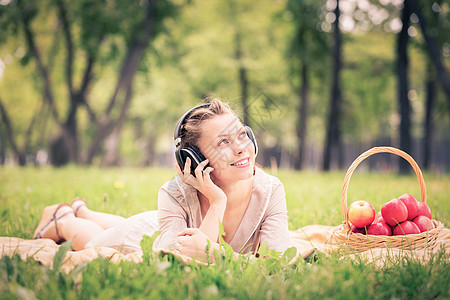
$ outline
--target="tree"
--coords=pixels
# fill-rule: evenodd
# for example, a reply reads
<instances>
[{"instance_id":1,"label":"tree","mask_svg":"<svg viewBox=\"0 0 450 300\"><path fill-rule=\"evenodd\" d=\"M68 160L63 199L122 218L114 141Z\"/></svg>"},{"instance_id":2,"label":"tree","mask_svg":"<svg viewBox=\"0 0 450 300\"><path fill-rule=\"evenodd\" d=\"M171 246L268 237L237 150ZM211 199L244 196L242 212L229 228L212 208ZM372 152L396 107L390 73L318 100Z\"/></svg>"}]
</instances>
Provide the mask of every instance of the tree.
<instances>
[{"instance_id":1,"label":"tree","mask_svg":"<svg viewBox=\"0 0 450 300\"><path fill-rule=\"evenodd\" d=\"M427 21L424 15L423 16L422 10L417 1L418 0L405 0L405 7L406 5L410 6L411 13L416 14L419 20L420 27L427 47L430 58L436 68L439 80L447 97L448 102L450 107L450 80L446 70L445 66L442 61L441 56L436 43L430 35L427 29ZM429 5L428 8L432 8Z\"/></svg>"},{"instance_id":2,"label":"tree","mask_svg":"<svg viewBox=\"0 0 450 300\"><path fill-rule=\"evenodd\" d=\"M340 124L341 108L341 99L340 76L342 66L341 57L341 49L342 47L340 26L339 23L340 12L339 5L339 0L337 0L334 12L335 18L333 25L333 36L332 59L332 83L330 99L329 113L327 121L326 138L323 159L323 170L327 171L330 170L332 157L337 157L339 167L342 167L343 163L343 158Z\"/></svg>"},{"instance_id":3,"label":"tree","mask_svg":"<svg viewBox=\"0 0 450 300\"><path fill-rule=\"evenodd\" d=\"M239 3L239 1L227 1L229 7L228 8L229 17L233 25L234 47L234 59L236 60L236 64L238 68L238 77L240 89L241 104L243 112L243 120L244 124L250 125L249 110L248 104L249 92L249 86L248 71L247 67L244 63L245 59L243 43L242 39L244 29L241 23L239 14L246 9L242 9L247 3Z\"/></svg>"},{"instance_id":4,"label":"tree","mask_svg":"<svg viewBox=\"0 0 450 300\"><path fill-rule=\"evenodd\" d=\"M298 95L296 132L298 141L298 149L294 164L294 169L302 169L307 142L307 129L311 86L310 80L316 66L320 65L319 61L323 61L328 52L327 34L319 29L321 20L319 17L319 12L323 5L321 1L298 1L292 0L287 2L286 7L286 11L292 14L293 19L292 23L294 28L293 32L286 55L291 62L291 72L295 78L300 77L299 82L295 88Z\"/></svg>"},{"instance_id":5,"label":"tree","mask_svg":"<svg viewBox=\"0 0 450 300\"><path fill-rule=\"evenodd\" d=\"M73 2L63 0L32 2L20 0L13 0L7 5L2 6L0 12L0 22L12 28L12 35L22 38L26 47L28 61L34 61L42 87L43 98L51 111L53 121L58 125L61 135L52 143L53 164L60 165L69 162L77 162L92 163L94 157L98 154L102 142L110 135L118 138L131 101L133 80L150 41L162 30L162 19L174 14L174 7L167 1L150 0L137 2L119 1L99 1L85 0ZM121 65L117 80L104 110L99 113L91 105L92 101L98 102L98 99L93 100L90 95L95 81L99 82L102 69L116 63L121 60ZM86 156L80 159L78 112L80 107L85 107L95 133ZM46 19L43 15L51 15L53 12L56 16L58 23L51 45L40 43L42 32L35 29L36 21L41 26L51 26L50 18ZM50 57L64 54L63 64L51 65L51 60L45 61L43 53ZM60 112L62 94L55 92L62 88L67 92L66 114ZM64 81L56 75L60 66L64 65ZM109 152L117 153L117 144L110 144ZM106 164L113 163L115 159L110 159ZM63 42L58 39L62 34ZM126 54L119 58L121 52Z\"/></svg>"},{"instance_id":6,"label":"tree","mask_svg":"<svg viewBox=\"0 0 450 300\"><path fill-rule=\"evenodd\" d=\"M400 149L408 153L412 153L411 131L411 109L408 97L409 84L408 83L408 65L409 65L407 49L409 37L408 32L410 16L411 15L410 2L405 0L401 13L402 27L397 37L397 46L396 51L397 55L396 66L398 83L397 86L397 97L399 113L401 117L400 126ZM400 173L407 173L410 169L408 162L404 160L399 160L399 169Z\"/></svg>"},{"instance_id":7,"label":"tree","mask_svg":"<svg viewBox=\"0 0 450 300\"><path fill-rule=\"evenodd\" d=\"M431 159L434 136L434 122L433 113L438 92L438 88L437 83L440 82L443 87L444 92L447 96L447 100L450 100L447 84L449 84L445 67L438 49L442 49L448 39L448 35L439 35L438 32L446 32L445 17L441 9L442 1L436 1L432 3L422 2L420 7L417 2L413 0L412 4L414 12L417 16L424 40L420 45L422 51L428 55L426 61L425 90L425 100L424 104L425 110L423 126L423 134L424 134L422 146L423 154L423 169L429 169L431 163ZM437 72L439 75L439 81L436 75Z\"/></svg>"},{"instance_id":8,"label":"tree","mask_svg":"<svg viewBox=\"0 0 450 300\"><path fill-rule=\"evenodd\" d=\"M416 0L405 0L403 4L401 19L402 19L402 30L398 33L397 46L397 64L398 86L398 96L399 112L401 117L400 128L400 148L409 153L413 151L412 147L411 126L411 108L408 97L408 64L408 58L407 49L409 37L408 33L410 17L414 13L419 20L421 31L427 46L426 48L430 58L436 68L437 73L450 105L450 82L447 75L446 70L441 60L436 44L427 31L427 21L423 14L421 9ZM424 162L427 167L429 159L432 136L432 112L435 101L435 90L434 83L430 81L433 78L431 70L427 66L427 88L426 107L424 127L425 131L424 150ZM403 160L399 160L399 171L404 174L410 170L409 164Z\"/></svg>"},{"instance_id":9,"label":"tree","mask_svg":"<svg viewBox=\"0 0 450 300\"><path fill-rule=\"evenodd\" d=\"M18 162L20 166L25 166L26 162L26 152L25 150L29 141L29 139L26 140L26 143L24 149L20 149L17 143L14 135L14 131L11 123L10 118L0 98L0 116L4 123L6 132L6 136L11 146L13 152L17 158ZM29 126L29 130L26 132L30 132L31 127L33 126Z\"/></svg>"},{"instance_id":10,"label":"tree","mask_svg":"<svg viewBox=\"0 0 450 300\"><path fill-rule=\"evenodd\" d=\"M434 127L433 116L433 110L436 100L436 81L434 72L431 68L429 60L427 66L426 83L425 81L426 89L425 112L424 129L423 152L423 169L428 170L431 164L431 153L433 138L433 131Z\"/></svg>"}]
</instances>

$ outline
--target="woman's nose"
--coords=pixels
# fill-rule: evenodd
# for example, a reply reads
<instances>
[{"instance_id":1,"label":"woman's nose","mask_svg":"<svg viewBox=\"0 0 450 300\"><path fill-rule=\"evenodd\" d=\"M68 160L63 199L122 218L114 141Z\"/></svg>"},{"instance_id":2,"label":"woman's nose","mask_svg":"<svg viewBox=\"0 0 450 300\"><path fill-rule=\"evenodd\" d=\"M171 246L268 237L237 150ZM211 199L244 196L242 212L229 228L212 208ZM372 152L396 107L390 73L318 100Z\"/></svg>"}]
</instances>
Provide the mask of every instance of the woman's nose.
<instances>
[{"instance_id":1,"label":"woman's nose","mask_svg":"<svg viewBox=\"0 0 450 300\"><path fill-rule=\"evenodd\" d=\"M233 144L234 150L234 151L237 155L242 153L246 147L246 145L245 141L240 141L236 139Z\"/></svg>"}]
</instances>

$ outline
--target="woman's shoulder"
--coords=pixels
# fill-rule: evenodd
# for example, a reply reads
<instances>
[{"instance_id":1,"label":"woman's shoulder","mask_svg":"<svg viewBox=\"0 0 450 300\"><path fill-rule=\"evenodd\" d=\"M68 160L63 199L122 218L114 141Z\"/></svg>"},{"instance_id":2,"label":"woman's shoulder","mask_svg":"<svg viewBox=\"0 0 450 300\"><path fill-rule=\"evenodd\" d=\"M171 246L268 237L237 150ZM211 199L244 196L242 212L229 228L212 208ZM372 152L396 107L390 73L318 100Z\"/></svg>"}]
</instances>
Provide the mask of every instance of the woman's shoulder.
<instances>
[{"instance_id":1,"label":"woman's shoulder","mask_svg":"<svg viewBox=\"0 0 450 300\"><path fill-rule=\"evenodd\" d=\"M255 186L260 187L266 187L271 186L272 188L275 186L283 185L279 178L276 177L267 173L262 169L258 168L256 168L255 173Z\"/></svg>"},{"instance_id":2,"label":"woman's shoulder","mask_svg":"<svg viewBox=\"0 0 450 300\"><path fill-rule=\"evenodd\" d=\"M253 193L256 201L261 202L261 205L266 205L270 202L276 201L280 197L282 198L285 192L284 187L280 180L276 177L265 172L264 170L257 168L255 174Z\"/></svg>"}]
</instances>

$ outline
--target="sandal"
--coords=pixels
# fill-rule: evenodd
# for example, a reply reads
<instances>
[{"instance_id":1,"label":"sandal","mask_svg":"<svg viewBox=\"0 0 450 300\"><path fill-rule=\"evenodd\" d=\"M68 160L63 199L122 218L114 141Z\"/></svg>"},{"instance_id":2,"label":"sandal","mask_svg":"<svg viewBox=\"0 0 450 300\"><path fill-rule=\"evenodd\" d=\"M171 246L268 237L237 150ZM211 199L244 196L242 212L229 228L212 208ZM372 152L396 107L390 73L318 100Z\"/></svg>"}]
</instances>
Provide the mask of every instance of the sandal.
<instances>
[{"instance_id":1,"label":"sandal","mask_svg":"<svg viewBox=\"0 0 450 300\"><path fill-rule=\"evenodd\" d=\"M58 211L63 207L68 206L66 207L70 207L69 204L65 203L60 203L62 204L57 204L44 209L43 215L40 222L35 231L33 237L33 239L39 239L43 238L42 235L45 229L53 222L55 223L55 227L56 235L58 239L56 242L58 243L64 240L60 237L57 225L57 221L63 217L68 214L73 213L73 210L68 211L60 215L57 215ZM54 208L54 211L50 217L49 219L48 213L45 217L47 211L52 211Z\"/></svg>"},{"instance_id":2,"label":"sandal","mask_svg":"<svg viewBox=\"0 0 450 300\"><path fill-rule=\"evenodd\" d=\"M84 206L85 207L87 207L87 203L86 202L83 198L79 197L77 197L72 200L71 206L74 212L75 217L79 217L77 215L79 209ZM77 205L73 205L77 202L81 202L81 203Z\"/></svg>"}]
</instances>

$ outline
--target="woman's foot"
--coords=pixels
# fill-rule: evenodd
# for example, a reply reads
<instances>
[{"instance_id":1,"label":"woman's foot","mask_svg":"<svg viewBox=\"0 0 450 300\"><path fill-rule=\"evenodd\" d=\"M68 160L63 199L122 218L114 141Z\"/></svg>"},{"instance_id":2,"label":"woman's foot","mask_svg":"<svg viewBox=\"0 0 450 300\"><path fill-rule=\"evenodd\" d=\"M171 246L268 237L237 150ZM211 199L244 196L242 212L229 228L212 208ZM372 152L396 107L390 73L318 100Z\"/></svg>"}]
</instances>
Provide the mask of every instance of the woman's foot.
<instances>
[{"instance_id":1,"label":"woman's foot","mask_svg":"<svg viewBox=\"0 0 450 300\"><path fill-rule=\"evenodd\" d=\"M41 219L33 235L33 239L47 238L51 239L58 243L64 239L59 235L58 226L58 221L62 219L71 215L73 216L73 211L71 207L66 203L62 203L46 207L43 212Z\"/></svg>"},{"instance_id":2,"label":"woman's foot","mask_svg":"<svg viewBox=\"0 0 450 300\"><path fill-rule=\"evenodd\" d=\"M75 216L78 217L79 217L81 213L82 216L83 210L87 209L87 205L85 200L84 199L80 197L76 197L76 198L72 200L71 206Z\"/></svg>"}]
</instances>

